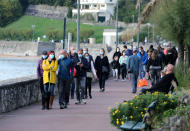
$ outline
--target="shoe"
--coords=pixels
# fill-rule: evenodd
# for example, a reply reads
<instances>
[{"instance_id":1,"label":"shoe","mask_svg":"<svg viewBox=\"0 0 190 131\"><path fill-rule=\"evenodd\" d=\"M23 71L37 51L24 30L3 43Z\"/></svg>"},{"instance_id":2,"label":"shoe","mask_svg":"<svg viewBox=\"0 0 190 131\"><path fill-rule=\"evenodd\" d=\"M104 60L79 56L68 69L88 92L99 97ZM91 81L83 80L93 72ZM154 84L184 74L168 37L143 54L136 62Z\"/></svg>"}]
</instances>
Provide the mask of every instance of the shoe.
<instances>
[{"instance_id":1,"label":"shoe","mask_svg":"<svg viewBox=\"0 0 190 131\"><path fill-rule=\"evenodd\" d=\"M84 99L88 99L88 96L86 95L85 94Z\"/></svg>"},{"instance_id":2,"label":"shoe","mask_svg":"<svg viewBox=\"0 0 190 131\"><path fill-rule=\"evenodd\" d=\"M99 91L99 92L103 92L101 88Z\"/></svg>"},{"instance_id":3,"label":"shoe","mask_svg":"<svg viewBox=\"0 0 190 131\"><path fill-rule=\"evenodd\" d=\"M92 99L92 96L90 95L89 94L89 98Z\"/></svg>"},{"instance_id":4,"label":"shoe","mask_svg":"<svg viewBox=\"0 0 190 131\"><path fill-rule=\"evenodd\" d=\"M81 104L86 104L86 101L82 99L81 102Z\"/></svg>"},{"instance_id":5,"label":"shoe","mask_svg":"<svg viewBox=\"0 0 190 131\"><path fill-rule=\"evenodd\" d=\"M121 81L123 82L127 80L123 79Z\"/></svg>"},{"instance_id":6,"label":"shoe","mask_svg":"<svg viewBox=\"0 0 190 131\"><path fill-rule=\"evenodd\" d=\"M60 109L65 109L65 107L62 103L62 105L60 105Z\"/></svg>"},{"instance_id":7,"label":"shoe","mask_svg":"<svg viewBox=\"0 0 190 131\"><path fill-rule=\"evenodd\" d=\"M81 102L77 100L75 103L76 104L81 104Z\"/></svg>"},{"instance_id":8,"label":"shoe","mask_svg":"<svg viewBox=\"0 0 190 131\"><path fill-rule=\"evenodd\" d=\"M102 92L106 91L105 90L105 88L102 88Z\"/></svg>"}]
</instances>

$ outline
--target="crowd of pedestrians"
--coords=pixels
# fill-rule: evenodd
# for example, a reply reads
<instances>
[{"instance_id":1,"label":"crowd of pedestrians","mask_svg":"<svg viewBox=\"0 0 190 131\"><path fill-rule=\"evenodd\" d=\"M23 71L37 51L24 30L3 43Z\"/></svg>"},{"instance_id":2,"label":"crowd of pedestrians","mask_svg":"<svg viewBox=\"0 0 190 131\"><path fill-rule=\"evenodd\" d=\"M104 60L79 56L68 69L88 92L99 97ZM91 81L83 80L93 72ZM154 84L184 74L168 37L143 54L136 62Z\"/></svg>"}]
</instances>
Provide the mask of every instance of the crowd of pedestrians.
<instances>
[{"instance_id":1,"label":"crowd of pedestrians","mask_svg":"<svg viewBox=\"0 0 190 131\"><path fill-rule=\"evenodd\" d=\"M172 81L177 81L173 72L176 61L178 56L177 51L175 47L169 48L164 49L159 46L155 50L152 44L146 52L143 47L135 48L131 44L128 48L125 44L122 51L118 46L113 56L113 59L110 63L104 49L100 49L99 54L94 61L93 56L89 53L88 48L81 49L77 51L74 47L71 47L69 53L65 50L60 51L58 60L56 59L54 50L49 52L45 51L42 53L42 57L39 61L37 71L42 97L42 109L52 109L53 102L54 98L54 93L55 85L57 85L58 89L60 109L65 109L69 104L69 99L76 99L75 104L86 104L85 99L92 98L92 79L94 78L99 81L100 92L105 92L105 83L109 76L110 70L111 72L110 66L111 64L114 80L116 81L120 80L124 82L130 79L132 87L132 93L137 93L137 87L138 79L146 79L151 81L150 89L142 89L142 93L158 91L168 93Z\"/></svg>"}]
</instances>

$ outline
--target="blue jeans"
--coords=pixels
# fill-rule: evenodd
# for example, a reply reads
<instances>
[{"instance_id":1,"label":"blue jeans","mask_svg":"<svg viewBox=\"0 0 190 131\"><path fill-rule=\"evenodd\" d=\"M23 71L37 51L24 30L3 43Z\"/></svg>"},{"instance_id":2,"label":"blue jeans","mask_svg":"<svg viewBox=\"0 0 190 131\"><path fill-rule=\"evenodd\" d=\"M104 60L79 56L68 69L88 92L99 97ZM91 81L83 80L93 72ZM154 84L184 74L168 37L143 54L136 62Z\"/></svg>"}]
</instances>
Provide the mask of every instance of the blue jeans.
<instances>
[{"instance_id":1,"label":"blue jeans","mask_svg":"<svg viewBox=\"0 0 190 131\"><path fill-rule=\"evenodd\" d=\"M139 76L140 74L140 79L143 79L145 76L145 71L146 65L142 65L141 63L140 67Z\"/></svg>"},{"instance_id":2,"label":"blue jeans","mask_svg":"<svg viewBox=\"0 0 190 131\"><path fill-rule=\"evenodd\" d=\"M138 73L131 73L130 75L132 88L132 92L135 93L136 93L137 89L137 85Z\"/></svg>"},{"instance_id":3,"label":"blue jeans","mask_svg":"<svg viewBox=\"0 0 190 131\"><path fill-rule=\"evenodd\" d=\"M86 77L80 77L75 79L76 91L76 96L78 101L82 101L80 100L84 99L85 91L86 81Z\"/></svg>"},{"instance_id":4,"label":"blue jeans","mask_svg":"<svg viewBox=\"0 0 190 131\"><path fill-rule=\"evenodd\" d=\"M49 83L45 83L47 84L44 84L44 92L46 93L50 92L50 96L54 96L54 92L55 84L50 83L50 86Z\"/></svg>"}]
</instances>

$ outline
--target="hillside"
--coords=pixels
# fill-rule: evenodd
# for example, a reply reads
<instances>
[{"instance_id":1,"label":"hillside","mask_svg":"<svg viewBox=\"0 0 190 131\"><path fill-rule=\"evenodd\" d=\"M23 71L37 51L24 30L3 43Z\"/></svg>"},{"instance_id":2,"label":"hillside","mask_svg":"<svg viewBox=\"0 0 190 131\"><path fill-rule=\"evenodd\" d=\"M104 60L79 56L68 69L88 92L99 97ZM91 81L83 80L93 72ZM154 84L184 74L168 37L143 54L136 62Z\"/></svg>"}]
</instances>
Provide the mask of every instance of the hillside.
<instances>
[{"instance_id":1,"label":"hillside","mask_svg":"<svg viewBox=\"0 0 190 131\"><path fill-rule=\"evenodd\" d=\"M21 18L5 27L1 28L0 29L1 30L22 31L20 30L28 29L32 30L32 25L35 25L34 32L34 36L36 40L38 36L42 38L43 35L47 35L49 33L47 32L55 31L59 32L56 34L60 37L57 39L61 40L63 35L62 30L63 32L63 26L64 22L62 20L58 20L52 19L42 18L30 16L23 16ZM85 35L88 35L88 31L91 31L91 36L89 37L93 37L96 38L97 43L101 43L103 38L103 33L104 29L108 29L109 27L100 26L96 26L92 25L81 24L81 37L85 37ZM68 22L67 25L67 32L72 32L73 34L73 39L76 40L76 34L77 24L74 22ZM1 37L0 37L0 39L5 39ZM1 36L1 31L0 34ZM14 39L16 39L15 37Z\"/></svg>"}]
</instances>

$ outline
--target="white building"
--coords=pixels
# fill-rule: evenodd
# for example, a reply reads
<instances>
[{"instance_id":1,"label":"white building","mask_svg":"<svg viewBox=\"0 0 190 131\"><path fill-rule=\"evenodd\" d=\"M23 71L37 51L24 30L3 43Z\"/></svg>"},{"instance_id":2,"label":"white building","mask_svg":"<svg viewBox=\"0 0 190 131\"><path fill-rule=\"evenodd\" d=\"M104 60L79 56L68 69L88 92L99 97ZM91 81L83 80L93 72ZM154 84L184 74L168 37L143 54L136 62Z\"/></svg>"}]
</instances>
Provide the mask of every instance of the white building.
<instances>
[{"instance_id":1,"label":"white building","mask_svg":"<svg viewBox=\"0 0 190 131\"><path fill-rule=\"evenodd\" d=\"M110 46L117 44L116 43L116 29L105 29L103 33L103 44ZM122 32L119 32L118 35L121 36L122 34Z\"/></svg>"},{"instance_id":2,"label":"white building","mask_svg":"<svg viewBox=\"0 0 190 131\"><path fill-rule=\"evenodd\" d=\"M113 19L114 14L114 10L117 3L117 0L80 0L81 9L80 11L81 15L88 14L86 13L91 14L94 16L95 20L99 22L103 22L108 21ZM77 15L77 9L74 9L72 10L73 16L76 15Z\"/></svg>"}]
</instances>

